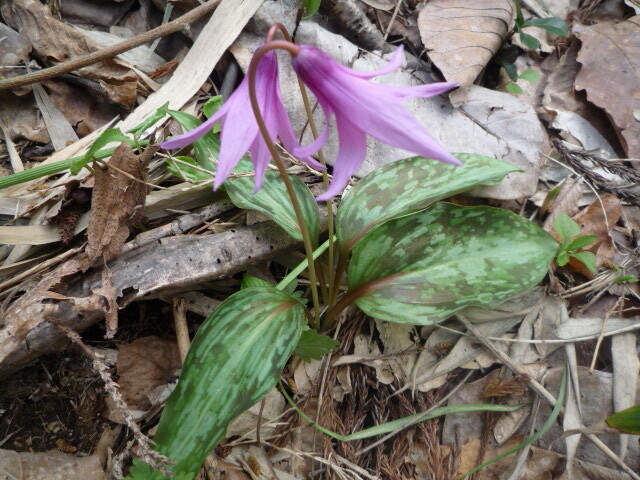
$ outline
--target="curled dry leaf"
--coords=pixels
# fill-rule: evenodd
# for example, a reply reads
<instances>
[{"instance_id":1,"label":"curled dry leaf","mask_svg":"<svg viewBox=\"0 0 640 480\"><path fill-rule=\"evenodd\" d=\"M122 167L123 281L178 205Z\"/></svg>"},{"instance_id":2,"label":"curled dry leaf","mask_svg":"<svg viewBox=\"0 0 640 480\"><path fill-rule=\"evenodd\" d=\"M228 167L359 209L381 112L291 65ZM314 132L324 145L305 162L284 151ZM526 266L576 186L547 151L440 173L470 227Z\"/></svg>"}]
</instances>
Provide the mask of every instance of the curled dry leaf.
<instances>
[{"instance_id":1,"label":"curled dry leaf","mask_svg":"<svg viewBox=\"0 0 640 480\"><path fill-rule=\"evenodd\" d=\"M509 0L487 0L475 3L464 0L433 0L428 2L419 15L418 24L423 42L430 58L443 74L447 81L458 81L462 87L466 87L472 84L504 42L509 31L514 15L513 3Z\"/></svg>"},{"instance_id":2,"label":"curled dry leaf","mask_svg":"<svg viewBox=\"0 0 640 480\"><path fill-rule=\"evenodd\" d=\"M616 128L621 143L628 156L632 158L640 157L640 122L636 116L640 108L640 16L635 16L624 22L616 23L604 22L589 26L576 25L573 30L583 43L577 59L582 67L576 79L575 86L577 90L586 90L589 101L604 109L608 113Z\"/></svg>"},{"instance_id":3,"label":"curled dry leaf","mask_svg":"<svg viewBox=\"0 0 640 480\"><path fill-rule=\"evenodd\" d=\"M72 27L54 18L44 4L31 0L12 0L1 3L0 11L5 20L33 45L34 55L47 65L54 65L78 56L100 50L99 46ZM131 108L134 104L136 98L137 76L130 70L110 60L106 60L78 70L77 74L97 82L104 90L110 100L127 108Z\"/></svg>"},{"instance_id":4,"label":"curled dry leaf","mask_svg":"<svg viewBox=\"0 0 640 480\"><path fill-rule=\"evenodd\" d=\"M107 166L95 166L95 184L92 194L92 208L88 228L88 243L87 248L88 260L87 269L101 254L107 262L118 256L129 233L129 226L141 219L148 187L144 182L148 181L147 164L157 148L147 148L142 155L136 155L129 144L123 142L114 152ZM133 178L124 175L121 171L126 173Z\"/></svg>"}]
</instances>

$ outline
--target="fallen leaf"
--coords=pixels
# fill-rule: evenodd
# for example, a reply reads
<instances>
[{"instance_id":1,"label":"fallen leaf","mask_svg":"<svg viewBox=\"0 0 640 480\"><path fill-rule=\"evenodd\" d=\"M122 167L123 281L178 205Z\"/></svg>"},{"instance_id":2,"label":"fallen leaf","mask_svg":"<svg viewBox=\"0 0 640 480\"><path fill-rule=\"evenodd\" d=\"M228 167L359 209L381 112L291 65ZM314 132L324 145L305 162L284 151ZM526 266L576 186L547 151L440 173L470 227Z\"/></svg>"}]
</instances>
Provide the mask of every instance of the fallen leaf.
<instances>
[{"instance_id":1,"label":"fallen leaf","mask_svg":"<svg viewBox=\"0 0 640 480\"><path fill-rule=\"evenodd\" d=\"M485 0L476 7L466 0L432 0L425 5L418 17L418 26L429 57L442 73L447 81L458 81L463 88L471 85L505 41L514 17L513 3L508 0Z\"/></svg>"},{"instance_id":2,"label":"fallen leaf","mask_svg":"<svg viewBox=\"0 0 640 480\"><path fill-rule=\"evenodd\" d=\"M6 126L9 132L9 136L14 140L23 138L34 142L46 144L50 142L50 138L41 115L39 114L35 100L32 95L24 96L18 96L10 92L0 92L0 104L3 108L0 112L0 119Z\"/></svg>"},{"instance_id":3,"label":"fallen leaf","mask_svg":"<svg viewBox=\"0 0 640 480\"><path fill-rule=\"evenodd\" d=\"M284 410L286 403L284 397L275 387L266 395L264 399L254 405L234 420L227 429L226 438L233 436L246 436L250 439L256 439L255 431L257 427L259 418L261 427L260 433L262 437L270 436L274 432L276 425L268 423L278 418Z\"/></svg>"},{"instance_id":4,"label":"fallen leaf","mask_svg":"<svg viewBox=\"0 0 640 480\"><path fill-rule=\"evenodd\" d=\"M2 3L0 10L5 20L32 44L34 55L47 65L54 65L78 56L100 50L99 46L69 25L62 22L53 17L45 4L31 0L10 0ZM107 60L76 70L77 74L97 82L105 91L110 100L127 108L133 107L136 99L137 77L130 69L119 65L114 60Z\"/></svg>"},{"instance_id":5,"label":"fallen leaf","mask_svg":"<svg viewBox=\"0 0 640 480\"><path fill-rule=\"evenodd\" d=\"M395 7L396 3L394 0L362 0L363 2L372 7L381 10L390 10Z\"/></svg>"},{"instance_id":6,"label":"fallen leaf","mask_svg":"<svg viewBox=\"0 0 640 480\"><path fill-rule=\"evenodd\" d=\"M128 344L119 345L118 350L117 373L119 377L118 382L121 388L121 393L125 401L129 406L145 411L150 405L149 394L158 387L174 382L177 378L177 373L182 366L178 349L175 341L152 336L139 338Z\"/></svg>"},{"instance_id":7,"label":"fallen leaf","mask_svg":"<svg viewBox=\"0 0 640 480\"><path fill-rule=\"evenodd\" d=\"M106 480L107 477L100 465L99 458L95 455L84 457L78 457L60 452L53 451L44 453L17 452L9 450L0 450L0 473L3 479L12 480L84 480L88 479L97 480Z\"/></svg>"},{"instance_id":8,"label":"fallen leaf","mask_svg":"<svg viewBox=\"0 0 640 480\"><path fill-rule=\"evenodd\" d=\"M107 262L118 256L124 243L129 235L129 226L141 219L146 196L149 188L146 184L139 182L148 180L147 166L150 159L158 148L148 148L139 156L135 154L128 143L122 143L114 152L107 166L95 165L95 184L92 194L92 207L87 229L88 237L88 243L86 251L88 255L87 269L101 254ZM124 175L120 171L125 172L139 181L135 180Z\"/></svg>"},{"instance_id":9,"label":"fallen leaf","mask_svg":"<svg viewBox=\"0 0 640 480\"><path fill-rule=\"evenodd\" d=\"M640 157L640 123L634 116L633 111L640 109L640 17L636 16L617 24L604 22L589 26L575 25L573 31L583 43L577 58L582 67L576 79L575 86L577 90L586 90L589 101L604 109L608 114L617 128L619 139L627 155L632 158Z\"/></svg>"},{"instance_id":10,"label":"fallen leaf","mask_svg":"<svg viewBox=\"0 0 640 480\"><path fill-rule=\"evenodd\" d=\"M24 68L17 68L20 66L28 63L28 58L31 51L31 44L23 37L4 23L0 23L0 64L3 68L0 69L0 79L15 77L25 73ZM25 94L31 90L30 86L26 86L13 90L14 93Z\"/></svg>"}]
</instances>

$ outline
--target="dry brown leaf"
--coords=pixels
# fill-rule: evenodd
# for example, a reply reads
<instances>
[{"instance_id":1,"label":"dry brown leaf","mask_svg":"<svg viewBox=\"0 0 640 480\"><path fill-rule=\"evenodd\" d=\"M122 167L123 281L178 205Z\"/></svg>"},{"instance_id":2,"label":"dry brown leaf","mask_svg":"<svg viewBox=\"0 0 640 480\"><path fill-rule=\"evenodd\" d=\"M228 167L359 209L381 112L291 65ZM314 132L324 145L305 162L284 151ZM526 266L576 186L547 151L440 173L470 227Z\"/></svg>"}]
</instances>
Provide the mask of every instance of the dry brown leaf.
<instances>
[{"instance_id":1,"label":"dry brown leaf","mask_svg":"<svg viewBox=\"0 0 640 480\"><path fill-rule=\"evenodd\" d=\"M39 114L35 100L31 95L21 97L9 92L0 92L0 104L2 108L0 112L0 119L6 126L9 132L9 136L14 140L24 138L31 141L45 144L50 142L50 138L41 115Z\"/></svg>"},{"instance_id":2,"label":"dry brown leaf","mask_svg":"<svg viewBox=\"0 0 640 480\"><path fill-rule=\"evenodd\" d=\"M88 236L87 254L89 258L87 268L102 254L106 262L118 256L129 233L129 226L133 223L140 221L148 190L148 186L124 175L120 170L138 179L146 182L148 178L147 167L149 160L158 148L147 148L140 157L134 153L130 145L123 142L114 152L108 165L104 167L100 166L95 166L95 184L92 194L92 208L87 230Z\"/></svg>"},{"instance_id":3,"label":"dry brown leaf","mask_svg":"<svg viewBox=\"0 0 640 480\"><path fill-rule=\"evenodd\" d=\"M579 209L579 202L583 193L581 182L574 177L567 177L558 193L549 203L547 207L550 211L543 225L544 229L550 232L553 230L553 224L557 215L563 212L570 216L576 215Z\"/></svg>"},{"instance_id":4,"label":"dry brown leaf","mask_svg":"<svg viewBox=\"0 0 640 480\"><path fill-rule=\"evenodd\" d=\"M176 380L178 371L182 366L178 349L175 341L152 336L136 339L131 344L119 345L117 368L118 380L123 398L129 406L142 410L148 408L150 404L149 396L153 390Z\"/></svg>"},{"instance_id":5,"label":"dry brown leaf","mask_svg":"<svg viewBox=\"0 0 640 480\"><path fill-rule=\"evenodd\" d=\"M574 32L583 43L577 59L582 66L575 83L576 89L586 90L589 101L606 110L616 127L620 141L627 155L632 158L640 157L640 121L637 117L637 113L640 109L640 15L621 23L600 23L590 26L574 25Z\"/></svg>"},{"instance_id":6,"label":"dry brown leaf","mask_svg":"<svg viewBox=\"0 0 640 480\"><path fill-rule=\"evenodd\" d=\"M428 2L419 15L418 24L423 42L430 58L448 81L458 81L463 88L472 84L504 42L510 29L514 14L513 3L509 0L485 0L475 8L466 0L433 0Z\"/></svg>"},{"instance_id":7,"label":"dry brown leaf","mask_svg":"<svg viewBox=\"0 0 640 480\"><path fill-rule=\"evenodd\" d=\"M0 478L9 480L84 480L88 479L97 480L106 480L106 476L100 465L99 458L94 455L86 457L78 457L55 451L40 453L17 452L9 450L0 450Z\"/></svg>"},{"instance_id":8,"label":"dry brown leaf","mask_svg":"<svg viewBox=\"0 0 640 480\"><path fill-rule=\"evenodd\" d=\"M383 10L390 10L395 7L396 3L394 0L362 0L363 2L372 7L376 9Z\"/></svg>"},{"instance_id":9,"label":"dry brown leaf","mask_svg":"<svg viewBox=\"0 0 640 480\"><path fill-rule=\"evenodd\" d=\"M31 45L20 35L4 23L0 23L0 64L3 68L0 69L0 79L13 77L21 75L25 73L24 68L13 68L28 63L28 58L31 51ZM13 90L14 93L25 94L31 90L30 86L26 86Z\"/></svg>"},{"instance_id":10,"label":"dry brown leaf","mask_svg":"<svg viewBox=\"0 0 640 480\"><path fill-rule=\"evenodd\" d=\"M33 45L34 55L47 65L54 65L78 56L100 50L99 46L74 28L54 18L44 4L31 0L10 0L2 3L0 10L5 20ZM136 99L137 77L131 70L118 64L111 60L106 60L76 71L79 75L95 81L103 88L110 100L127 108L133 107Z\"/></svg>"}]
</instances>

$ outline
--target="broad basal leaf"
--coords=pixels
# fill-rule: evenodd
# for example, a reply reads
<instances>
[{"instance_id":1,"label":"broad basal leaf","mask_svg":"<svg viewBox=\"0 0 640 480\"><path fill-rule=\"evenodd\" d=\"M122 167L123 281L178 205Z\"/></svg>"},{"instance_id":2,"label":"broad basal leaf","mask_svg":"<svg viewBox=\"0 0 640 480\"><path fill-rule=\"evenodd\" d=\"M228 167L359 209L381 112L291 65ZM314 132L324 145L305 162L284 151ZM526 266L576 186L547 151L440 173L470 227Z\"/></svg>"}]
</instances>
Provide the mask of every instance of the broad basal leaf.
<instances>
[{"instance_id":1,"label":"broad basal leaf","mask_svg":"<svg viewBox=\"0 0 640 480\"><path fill-rule=\"evenodd\" d=\"M368 234L354 250L349 269L349 290L356 292L356 304L366 313L377 319L402 323L426 325L441 321L468 305L488 307L514 294L531 289L543 278L556 251L557 244L553 237L534 224L508 211L486 207L461 207L441 202L428 210L390 221Z\"/></svg>"},{"instance_id":2,"label":"broad basal leaf","mask_svg":"<svg viewBox=\"0 0 640 480\"><path fill-rule=\"evenodd\" d=\"M481 155L458 153L454 155L462 161L463 165L455 166L422 157L413 157L386 164L367 175L352 188L339 207L336 219L336 233L341 250L346 253L351 250L368 231L390 219L418 211L427 207L437 201L480 185L492 185L500 182L507 173L518 171L517 167L505 162Z\"/></svg>"},{"instance_id":3,"label":"broad basal leaf","mask_svg":"<svg viewBox=\"0 0 640 480\"><path fill-rule=\"evenodd\" d=\"M302 236L294 209L284 183L278 172L268 171L265 175L262 188L254 194L254 177L240 177L227 180L224 185L232 202L240 208L256 210L264 214L277 223L294 238L302 241ZM319 214L317 204L313 195L305 183L296 176L290 175L289 177L299 203L314 246L317 246L319 231Z\"/></svg>"},{"instance_id":4,"label":"broad basal leaf","mask_svg":"<svg viewBox=\"0 0 640 480\"><path fill-rule=\"evenodd\" d=\"M205 457L224 437L228 424L240 414L255 404L277 383L282 369L298 341L305 321L303 307L292 297L272 287L254 287L241 290L221 303L200 328L192 343L176 388L167 401L154 439L158 451L176 462L171 468L174 474L196 473ZM167 478L158 473L154 480Z\"/></svg>"}]
</instances>

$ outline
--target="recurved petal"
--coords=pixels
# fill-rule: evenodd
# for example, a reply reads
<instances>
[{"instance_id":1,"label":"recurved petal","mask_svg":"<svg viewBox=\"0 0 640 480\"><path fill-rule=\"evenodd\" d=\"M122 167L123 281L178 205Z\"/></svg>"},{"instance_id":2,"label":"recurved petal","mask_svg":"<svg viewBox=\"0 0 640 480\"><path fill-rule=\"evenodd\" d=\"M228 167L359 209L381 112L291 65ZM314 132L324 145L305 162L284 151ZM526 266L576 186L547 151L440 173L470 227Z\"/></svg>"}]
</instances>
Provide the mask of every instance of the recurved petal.
<instances>
[{"instance_id":1,"label":"recurved petal","mask_svg":"<svg viewBox=\"0 0 640 480\"><path fill-rule=\"evenodd\" d=\"M333 173L333 179L328 189L322 194L315 199L318 201L326 201L341 193L351 177L357 170L364 160L366 155L366 134L357 126L344 116L336 114L336 120L339 138L339 149L337 157L335 161Z\"/></svg>"},{"instance_id":2,"label":"recurved petal","mask_svg":"<svg viewBox=\"0 0 640 480\"><path fill-rule=\"evenodd\" d=\"M228 98L230 99L216 111L210 118L194 129L179 136L167 140L160 144L161 148L168 149L182 148L191 144L202 137L212 129L216 122L226 114L232 101L232 98Z\"/></svg>"},{"instance_id":3,"label":"recurved petal","mask_svg":"<svg viewBox=\"0 0 640 480\"><path fill-rule=\"evenodd\" d=\"M379 76L394 72L396 70L401 67L404 60L404 48L401 44L393 53L389 62L385 66L373 71L359 71L351 69L336 62L336 67L352 76L364 79L370 79Z\"/></svg>"},{"instance_id":4,"label":"recurved petal","mask_svg":"<svg viewBox=\"0 0 640 480\"><path fill-rule=\"evenodd\" d=\"M388 91L393 93L399 100L406 100L414 98L427 98L444 93L454 88L458 85L458 82L436 82L433 83L415 86L386 86Z\"/></svg>"}]
</instances>

